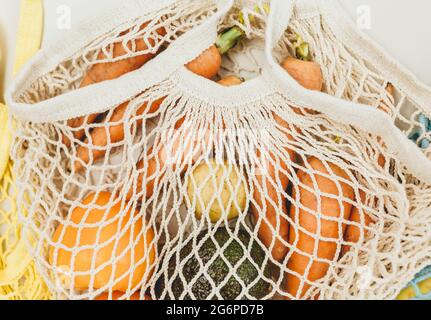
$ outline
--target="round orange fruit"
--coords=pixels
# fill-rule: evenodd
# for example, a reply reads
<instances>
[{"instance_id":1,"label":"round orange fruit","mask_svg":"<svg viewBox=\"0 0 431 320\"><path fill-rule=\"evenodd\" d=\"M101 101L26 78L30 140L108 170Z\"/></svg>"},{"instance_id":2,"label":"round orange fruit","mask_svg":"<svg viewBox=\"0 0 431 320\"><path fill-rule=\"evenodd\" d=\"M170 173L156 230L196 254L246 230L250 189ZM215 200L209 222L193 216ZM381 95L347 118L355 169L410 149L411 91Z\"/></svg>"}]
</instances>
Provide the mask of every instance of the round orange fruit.
<instances>
[{"instance_id":1,"label":"round orange fruit","mask_svg":"<svg viewBox=\"0 0 431 320\"><path fill-rule=\"evenodd\" d=\"M137 287L146 275L148 280L153 272L156 253L156 246L154 242L154 230L150 227L144 225L142 219L133 220L134 216L130 209L127 213L122 211L121 201L115 200L110 193L102 192L97 195L93 193L87 196L79 207L74 209L65 224L60 224L55 231L53 238L55 245L49 248L49 260L51 265L55 265L64 282L68 285L72 281L76 290L87 290L91 288L98 289L108 286L111 290L124 292Z\"/></svg>"}]
</instances>

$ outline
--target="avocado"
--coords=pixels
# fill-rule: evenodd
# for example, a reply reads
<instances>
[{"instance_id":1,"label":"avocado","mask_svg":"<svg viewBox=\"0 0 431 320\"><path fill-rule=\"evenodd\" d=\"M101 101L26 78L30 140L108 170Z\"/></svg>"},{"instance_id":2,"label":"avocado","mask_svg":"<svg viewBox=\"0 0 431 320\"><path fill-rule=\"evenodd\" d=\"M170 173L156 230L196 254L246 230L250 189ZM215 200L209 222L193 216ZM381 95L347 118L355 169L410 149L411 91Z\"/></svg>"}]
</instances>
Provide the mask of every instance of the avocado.
<instances>
[{"instance_id":1,"label":"avocado","mask_svg":"<svg viewBox=\"0 0 431 320\"><path fill-rule=\"evenodd\" d=\"M260 269L263 270L265 277L269 278L269 267L264 265L265 254L261 247L254 240L249 250L249 246L251 239L247 232L241 230L233 240L231 235L225 227L220 227L216 232L213 238L207 239L197 251L190 240L180 251L180 260L188 259L182 268L176 262L176 255L171 258L168 265L167 280L163 274L159 280L160 293L162 292L173 276L176 275L175 280L170 284L175 299L183 298L187 300L195 299L200 300L215 300L220 298L213 293L213 286L208 277L213 280L217 288L225 280L228 275L230 270L235 269L237 279L232 275L219 291L219 295L225 300L244 300L248 298L243 291L243 286L247 288L245 291L253 298L260 299L267 295L270 287L269 283L263 279L259 279L253 286L249 287L259 276ZM193 293L194 297L187 294L183 297L184 289L184 284L189 284L199 272L201 268L197 255L199 255L203 265L208 268L206 273L200 276L195 280L191 290ZM259 270L253 265L249 257L240 262L245 253L241 244L249 251L248 256L259 266ZM217 253L217 248L215 240L220 248L230 241L229 245L225 248L223 253L224 259L221 257L221 253ZM198 236L197 243L201 243L203 238L209 233L203 232ZM215 255L219 256L208 266L209 262ZM242 280L243 284L238 281L237 278Z\"/></svg>"}]
</instances>

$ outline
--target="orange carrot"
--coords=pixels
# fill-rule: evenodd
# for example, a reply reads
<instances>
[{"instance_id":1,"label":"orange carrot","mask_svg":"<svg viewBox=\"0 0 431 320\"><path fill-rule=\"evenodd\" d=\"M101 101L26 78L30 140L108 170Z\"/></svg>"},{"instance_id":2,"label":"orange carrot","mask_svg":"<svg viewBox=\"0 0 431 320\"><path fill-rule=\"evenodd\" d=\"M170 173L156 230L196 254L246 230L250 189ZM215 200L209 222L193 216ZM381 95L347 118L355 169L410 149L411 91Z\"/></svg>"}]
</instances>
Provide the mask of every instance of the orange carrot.
<instances>
[{"instance_id":1,"label":"orange carrot","mask_svg":"<svg viewBox=\"0 0 431 320\"><path fill-rule=\"evenodd\" d=\"M205 78L210 79L217 75L220 69L222 61L221 55L218 49L214 44L210 48L205 51L195 59L186 65L187 69L196 74Z\"/></svg>"},{"instance_id":2,"label":"orange carrot","mask_svg":"<svg viewBox=\"0 0 431 320\"><path fill-rule=\"evenodd\" d=\"M288 241L289 223L282 215L287 215L287 206L286 199L282 199L280 203L281 207L274 207L279 201L280 194L274 186L270 183L271 179L275 184L280 178L281 186L285 191L288 188L289 182L288 178L280 172L277 172L273 165L269 164L266 169L268 176L258 176L254 194L254 199L257 205L252 205L252 211L257 222L260 217L262 209L266 208L265 217L262 221L259 228L259 237L267 248L272 247L272 256L275 260L280 261L285 257L288 251L288 247L284 245L282 240ZM298 58L289 57L284 60L281 65L298 83L307 89L321 91L323 88L323 77L321 69L317 63L310 61L311 57L308 50L308 44L302 43L300 48L296 53ZM280 126L287 129L292 128L287 122L281 119L278 115L274 114L274 118ZM272 153L271 157L273 161L278 162L283 170L287 170L287 164L278 159L278 161ZM286 148L286 151L291 161L295 161L296 156L295 152ZM263 194L258 190L264 190L266 189L270 198L265 199ZM287 135L287 140L293 140L292 135ZM295 112L301 113L300 109L295 107ZM277 236L274 235L274 230L277 230Z\"/></svg>"},{"instance_id":3,"label":"orange carrot","mask_svg":"<svg viewBox=\"0 0 431 320\"><path fill-rule=\"evenodd\" d=\"M322 71L319 65L315 62L311 61L312 57L309 48L309 44L303 41L301 37L300 38L299 34L294 42L295 48L296 58L290 57L286 58L281 64L284 69L300 84L307 89L312 90L318 91L322 91L324 82Z\"/></svg>"},{"instance_id":4,"label":"orange carrot","mask_svg":"<svg viewBox=\"0 0 431 320\"><path fill-rule=\"evenodd\" d=\"M362 212L358 207L354 207L349 220L357 224L356 225L350 224L347 226L344 237L344 241L348 243L353 244L358 243L361 238L361 233L364 238L367 234L364 228L358 227L357 225L363 225L361 226L367 227L371 225L374 221L364 208ZM351 245L347 244L342 246L341 256L344 256L351 249ZM360 191L360 201L364 204L366 195L363 191Z\"/></svg>"},{"instance_id":5,"label":"orange carrot","mask_svg":"<svg viewBox=\"0 0 431 320\"><path fill-rule=\"evenodd\" d=\"M156 53L149 52L145 54L113 62L101 63L95 64L89 69L80 86L82 88L97 83L115 79L125 74L138 69L155 57ZM137 52L149 50L147 43L154 47L156 43L156 39L151 37L144 39L138 39L133 43L127 43L128 49ZM99 114L92 114L87 116L71 119L67 122L68 126L75 129L80 128L95 121ZM123 42L118 42L113 45L113 58L118 58L127 55L128 51L124 47ZM80 140L85 134L85 130L81 129L73 132L73 134L75 139ZM156 30L158 35L163 36L166 34L165 28L160 28ZM70 146L70 139L63 135L63 143L68 146ZM107 58L102 50L98 56L98 60L102 60ZM148 22L141 26L141 30L145 29L149 24ZM126 31L122 35L126 34L130 31Z\"/></svg>"},{"instance_id":6,"label":"orange carrot","mask_svg":"<svg viewBox=\"0 0 431 320\"><path fill-rule=\"evenodd\" d=\"M347 173L335 164L328 163L330 170L326 168L323 162L316 158L311 158L307 161L314 172L310 173L299 171L298 176L301 186L293 189L293 198L299 201L300 205L292 204L290 216L296 225L290 226L289 243L296 248L288 262L289 273L286 278L286 289L289 294L297 298L301 298L305 296L313 283L325 276L329 268L329 263L335 259L340 238L344 233L346 224L331 219L349 219L351 213L352 205L344 200L341 204L337 198L325 196L325 194L346 199L354 200L354 189L340 179L349 180ZM324 175L336 175L340 178L329 178ZM336 180L338 180L341 190L337 187ZM327 261L320 261L322 259Z\"/></svg>"},{"instance_id":7,"label":"orange carrot","mask_svg":"<svg viewBox=\"0 0 431 320\"><path fill-rule=\"evenodd\" d=\"M110 119L111 125L102 127L95 128L91 133L89 138L87 138L84 145L78 147L77 152L77 156L78 160L76 160L74 165L76 173L80 171L84 168L84 164L92 163L103 157L107 151L107 146L110 144L117 143L123 141L125 136L125 127L123 121L129 102L125 102L115 109ZM165 99L161 98L154 101L148 109L148 103L143 104L137 111L137 117L145 111L146 111L150 114L156 112ZM142 120L138 120L137 125L141 124Z\"/></svg>"},{"instance_id":8,"label":"orange carrot","mask_svg":"<svg viewBox=\"0 0 431 320\"><path fill-rule=\"evenodd\" d=\"M386 88L386 92L390 95L388 96L394 97L395 93L395 89L393 85L390 83L389 82ZM380 110L386 112L384 113L389 113L391 109L382 102L378 108Z\"/></svg>"},{"instance_id":9,"label":"orange carrot","mask_svg":"<svg viewBox=\"0 0 431 320\"><path fill-rule=\"evenodd\" d=\"M255 183L253 198L256 204L252 203L252 211L256 223L261 219L258 236L267 248L272 248L271 255L277 261L281 261L286 255L288 251L288 247L282 241L288 242L289 224L286 218L288 214L287 203L287 199L283 198L278 186L279 181L283 191L287 191L290 182L285 172L288 172L288 164L270 152L271 161L266 154L264 158L259 151L257 154L259 161L265 163L265 174L256 176L257 183ZM289 124L276 114L274 113L274 118L278 125L289 130ZM290 161L295 162L296 158L296 152L286 147L284 149ZM285 133L288 141L292 141L293 137L289 134ZM276 168L272 163L273 160L275 164L280 166L281 170ZM261 190L266 191L268 196L262 193Z\"/></svg>"},{"instance_id":10,"label":"orange carrot","mask_svg":"<svg viewBox=\"0 0 431 320\"><path fill-rule=\"evenodd\" d=\"M311 61L311 56L308 43L302 42L302 40L298 35L298 40L299 44L297 48L296 53L297 58L288 57L280 64L300 85L309 90L318 91L322 91L324 83L323 74L321 69L319 65L315 62ZM298 114L305 115L301 109L297 107L292 107L294 111ZM306 109L307 112L312 114L316 112Z\"/></svg>"},{"instance_id":11,"label":"orange carrot","mask_svg":"<svg viewBox=\"0 0 431 320\"><path fill-rule=\"evenodd\" d=\"M228 86L226 87L232 86L239 85L245 81L244 79L234 76L228 76L218 81L218 85L219 84L223 86Z\"/></svg>"},{"instance_id":12,"label":"orange carrot","mask_svg":"<svg viewBox=\"0 0 431 320\"><path fill-rule=\"evenodd\" d=\"M112 143L123 141L125 135L124 130L124 124L120 122L124 119L124 115L128 106L128 102L119 106L113 113L109 121L107 126L95 128L86 140L84 145L79 147L77 153L78 159L75 163L75 171L79 172L86 164L93 163L104 156L106 153L106 147L110 141ZM220 35L215 45L213 45L192 61L185 66L192 72L203 77L210 79L217 75L221 66L221 56L235 45L243 33L239 28L235 27ZM149 110L147 110L147 102L137 110L136 115L138 116L145 112L150 113L156 112L163 102L165 98L164 97L154 101ZM109 125L109 122L118 124Z\"/></svg>"},{"instance_id":13,"label":"orange carrot","mask_svg":"<svg viewBox=\"0 0 431 320\"><path fill-rule=\"evenodd\" d=\"M270 155L271 159L277 165L281 167L281 170L276 168L269 159L264 159L258 151L258 157L267 163L265 169L265 174L260 175L256 175L256 181L253 196L255 203L252 204L252 211L256 224L259 223L259 227L258 234L263 244L268 248L272 248L271 253L272 257L277 261L281 261L286 255L288 251L288 247L283 242L288 240L289 226L288 220L284 217L287 215L287 201L279 190L287 191L290 180L283 171L288 171L287 164L282 161L277 161L278 158L271 153ZM287 150L291 159L295 157L294 152ZM278 186L280 182L281 187Z\"/></svg>"},{"instance_id":14,"label":"orange carrot","mask_svg":"<svg viewBox=\"0 0 431 320\"><path fill-rule=\"evenodd\" d=\"M320 67L317 63L309 61L305 61L289 57L283 61L282 66L294 79L304 87L309 90L322 91L323 87L323 75Z\"/></svg>"}]
</instances>

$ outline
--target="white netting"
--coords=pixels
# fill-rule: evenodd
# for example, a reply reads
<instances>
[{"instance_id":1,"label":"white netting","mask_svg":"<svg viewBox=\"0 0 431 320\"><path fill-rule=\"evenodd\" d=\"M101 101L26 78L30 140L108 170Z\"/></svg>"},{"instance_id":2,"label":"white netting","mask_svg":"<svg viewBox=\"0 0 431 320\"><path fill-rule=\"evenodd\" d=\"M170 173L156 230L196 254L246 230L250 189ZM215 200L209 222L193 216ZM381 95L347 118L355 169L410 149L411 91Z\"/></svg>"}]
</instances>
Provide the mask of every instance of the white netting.
<instances>
[{"instance_id":1,"label":"white netting","mask_svg":"<svg viewBox=\"0 0 431 320\"><path fill-rule=\"evenodd\" d=\"M296 19L291 22L290 29L293 35L300 34L306 41L310 43L312 48L318 48L313 51L315 61L321 65L326 80L325 85L325 92L337 97L367 105L378 107L390 115L397 126L409 137L413 138L429 157L431 150L425 140L430 139L431 123L424 124L423 117L431 118L430 110L414 102L414 97L410 96L400 88L392 84L393 93L388 93L386 89L392 79L387 79L376 70L377 61L369 61L363 58L359 54L352 51L347 45L340 41L328 25L323 17L317 12L313 15L298 12ZM289 33L285 42L288 43Z\"/></svg>"},{"instance_id":2,"label":"white netting","mask_svg":"<svg viewBox=\"0 0 431 320\"><path fill-rule=\"evenodd\" d=\"M104 108L105 112L47 123L20 121L16 130L13 156L22 205L23 234L40 271L57 298L74 299L114 298L191 299L393 298L428 257L419 255L430 250L423 224L431 221L429 213L411 214L406 186L406 167L386 147L383 139L355 127L338 122L295 101L274 86L267 71L260 70L268 8L265 2L245 1L236 4L218 25L219 32L234 25L245 31L245 38L223 58L222 66L204 57L218 58L213 47L199 56L197 69L190 64L166 75L162 81ZM163 9L143 15L142 19L122 24L68 57L53 70L13 95L15 101L31 105L79 91L86 85L115 78L139 68L149 59L157 65L156 53L165 51L183 35L216 13L218 8L213 1L177 1ZM403 119L413 127L415 119L402 114L399 101L408 100L399 89L394 97L386 79L378 75L366 61L346 48L326 26L322 16L317 14L294 18L273 54L281 59L295 54L293 40L299 33L310 45L314 60L321 65L324 81L324 91L334 96L386 109L397 120ZM190 70L217 81L233 74L250 80L236 87L226 88L193 74ZM131 84L126 77L115 80L122 89ZM114 76L120 62L123 70Z\"/></svg>"}]
</instances>

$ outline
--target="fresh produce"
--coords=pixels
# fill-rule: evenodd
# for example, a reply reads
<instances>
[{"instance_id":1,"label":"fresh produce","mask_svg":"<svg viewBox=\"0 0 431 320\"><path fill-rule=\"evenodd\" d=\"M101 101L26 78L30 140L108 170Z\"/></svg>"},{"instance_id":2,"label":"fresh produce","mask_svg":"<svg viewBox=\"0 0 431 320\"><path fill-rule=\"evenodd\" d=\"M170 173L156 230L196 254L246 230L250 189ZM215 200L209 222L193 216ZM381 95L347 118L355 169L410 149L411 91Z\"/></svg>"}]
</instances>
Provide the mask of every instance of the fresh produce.
<instances>
[{"instance_id":1,"label":"fresh produce","mask_svg":"<svg viewBox=\"0 0 431 320\"><path fill-rule=\"evenodd\" d=\"M393 98L395 94L395 90L394 86L390 83L388 83L386 87L386 91L389 95L389 96ZM386 113L390 113L391 109L382 102L378 108L380 110L385 112Z\"/></svg>"},{"instance_id":2,"label":"fresh produce","mask_svg":"<svg viewBox=\"0 0 431 320\"><path fill-rule=\"evenodd\" d=\"M160 180L163 176L162 172L168 162L175 164L183 171L185 171L189 163L193 163L195 156L199 155L203 148L197 146L199 143L197 135L193 130L187 132L184 123L184 118L183 118L176 122L175 128L176 132L172 140L164 143L159 143L160 149L155 155L151 147L147 154L148 167L146 173L146 199L150 198L154 192L155 183ZM218 81L218 84L225 86L234 86L242 83L244 80L234 76L229 76ZM141 193L142 189L142 183L145 175L142 172L137 179L136 189L131 188L128 193L127 198L129 200L135 195ZM144 166L144 161L140 160L137 165L137 169L142 170ZM205 141L210 141L209 132L206 132L203 139ZM184 142L180 139L181 133L184 133L184 140L189 142ZM158 167L160 170L158 173Z\"/></svg>"},{"instance_id":3,"label":"fresh produce","mask_svg":"<svg viewBox=\"0 0 431 320\"><path fill-rule=\"evenodd\" d=\"M275 260L280 261L287 255L288 248L283 242L288 240L289 227L288 220L282 217L287 215L287 201L278 190L281 186L282 190L286 191L289 185L288 177L281 172L287 171L288 166L278 157L272 154L266 159L262 159L260 152L256 155L260 163L267 163L266 174L256 176L257 183L255 184L253 197L256 204L253 204L252 210L256 222L260 220L263 211L265 214L259 228L259 237L266 247L272 247L272 256ZM297 58L289 57L284 60L281 65L298 83L306 89L320 91L323 89L323 75L320 66L316 63L311 61L311 56L308 43L303 42L299 35L296 42L296 54ZM294 128L275 113L273 115L275 120L280 127L289 131ZM284 148L291 161L295 162L296 156L295 152L288 148ZM280 166L281 170L276 170L272 163L272 161ZM286 133L287 141L292 141L293 137ZM268 197L261 191L267 190ZM295 107L295 112L301 113L299 109Z\"/></svg>"},{"instance_id":4,"label":"fresh produce","mask_svg":"<svg viewBox=\"0 0 431 320\"><path fill-rule=\"evenodd\" d=\"M84 145L79 146L77 153L79 159L74 165L77 172L81 171L83 167L91 162L93 163L104 156L106 153L106 147L109 143L114 143L122 141L125 135L124 131L125 127L123 122L125 113L127 109L129 102L121 104L113 113L112 116L105 126L96 128L91 132L90 137L87 138ZM237 27L233 27L220 35L215 44L205 51L195 59L186 65L190 71L205 78L210 79L217 75L221 66L221 56L235 46L239 40L244 34L242 30ZM136 117L144 113L150 114L156 112L164 101L163 97L151 103L153 104L148 108L148 102L139 108L136 113Z\"/></svg>"},{"instance_id":5,"label":"fresh produce","mask_svg":"<svg viewBox=\"0 0 431 320\"><path fill-rule=\"evenodd\" d=\"M112 296L110 297L109 293L104 293L95 298L95 300L119 300L126 294L123 292L117 291L113 291L115 292L112 292ZM127 299L125 300L140 300L140 292L136 292ZM144 300L152 300L149 296L145 295Z\"/></svg>"},{"instance_id":6,"label":"fresh produce","mask_svg":"<svg viewBox=\"0 0 431 320\"><path fill-rule=\"evenodd\" d=\"M192 240L182 248L179 255L180 262L175 254L169 261L167 273L163 273L158 281L159 295L163 299L162 294L165 288L169 285L175 299L195 299L200 300L219 299L212 292L216 289L209 280L210 277L217 287L229 277L227 281L218 291L223 300L245 299L249 298L243 292L243 288L247 287L246 293L257 300L265 297L268 293L270 285L264 278L260 278L260 273L264 274L267 279L270 275L268 266L264 264L265 254L258 244L252 240L247 232L241 230L236 236L232 237L231 233L224 227L220 227L213 236L215 241L211 238L202 243L203 239L208 236L208 232L203 232L198 236L197 243L201 244L198 250L194 245ZM193 298L189 293L185 293L185 285L189 285L202 269L201 262L207 269L206 275L200 275L192 285L191 290ZM219 248L225 246L229 241L228 245L221 254ZM239 262L245 255L250 256L240 263ZM233 270L236 277L228 274ZM210 260L216 256L215 260L209 265ZM249 248L246 253L242 246ZM238 282L237 278L241 279L243 283ZM178 265L186 260L184 265ZM254 266L257 265L259 269Z\"/></svg>"},{"instance_id":7,"label":"fresh produce","mask_svg":"<svg viewBox=\"0 0 431 320\"><path fill-rule=\"evenodd\" d=\"M227 87L234 86L242 84L245 80L241 78L234 76L228 76L218 81L218 84L222 85Z\"/></svg>"},{"instance_id":8,"label":"fresh produce","mask_svg":"<svg viewBox=\"0 0 431 320\"><path fill-rule=\"evenodd\" d=\"M110 204L112 197L111 193L104 192L97 194L91 194L86 197L80 206L76 207L68 218L68 223L59 225L54 233L53 241L56 245L49 248L49 258L50 264L58 268L59 274L63 273L71 276L66 276L66 284L72 281L76 290L86 290L90 288L92 280L90 274L99 268L101 268L94 276L93 288L100 289L112 283L111 290L124 292L128 289L136 288L145 278L149 279L153 271L156 252L155 237L153 229L143 224L142 219L133 220L133 212L122 212L121 203ZM108 211L102 208L112 206ZM91 206L98 208L87 209ZM76 255L72 256L73 250Z\"/></svg>"},{"instance_id":9,"label":"fresh produce","mask_svg":"<svg viewBox=\"0 0 431 320\"><path fill-rule=\"evenodd\" d=\"M284 69L300 84L307 89L312 90L318 91L322 91L324 83L322 71L319 65L315 62L311 61L312 57L309 48L309 44L303 41L301 37L298 35L296 40L294 43L296 51L296 58L290 57L286 58L281 64Z\"/></svg>"},{"instance_id":10,"label":"fresh produce","mask_svg":"<svg viewBox=\"0 0 431 320\"><path fill-rule=\"evenodd\" d=\"M195 212L198 219L200 219L207 214L212 222L216 222L222 219L232 219L237 217L245 210L247 202L247 191L244 178L235 166L226 162L220 163L213 159L206 163L202 164L195 169L192 174L186 179L188 188L188 203L196 208Z\"/></svg>"},{"instance_id":11,"label":"fresh produce","mask_svg":"<svg viewBox=\"0 0 431 320\"><path fill-rule=\"evenodd\" d=\"M332 163L328 163L329 171L321 160L313 157L307 160L309 168L313 170L313 174L302 171L298 171L298 178L302 185L293 188L293 198L300 202L300 205L292 204L290 215L295 224L290 226L289 243L296 248L288 262L289 272L286 277L286 291L291 295L298 298L304 297L310 288L309 282L313 283L325 276L329 268L329 262L336 259L339 239L343 236L346 225L333 219L341 219L348 220L353 206L344 200L341 205L338 199L333 197L341 197L354 200L354 189L341 179L349 182L349 176L344 170ZM335 175L341 190L339 190L336 181L326 176ZM323 259L328 262L319 261Z\"/></svg>"},{"instance_id":12,"label":"fresh produce","mask_svg":"<svg viewBox=\"0 0 431 320\"><path fill-rule=\"evenodd\" d=\"M345 242L354 244L359 242L361 238L361 233L364 238L367 234L367 231L363 228L370 226L374 221L364 208L362 212L358 207L354 207L352 210L349 221L356 223L356 225L350 223L346 228L344 238ZM342 246L341 256L344 256L352 247L348 244ZM365 203L366 194L362 191L360 191L360 199L361 203ZM359 228L357 225L363 226Z\"/></svg>"},{"instance_id":13,"label":"fresh produce","mask_svg":"<svg viewBox=\"0 0 431 320\"><path fill-rule=\"evenodd\" d=\"M97 83L115 79L125 74L138 69L156 56L157 52L151 52L119 60L114 62L100 63L94 64L88 71L80 85L81 88ZM164 36L166 32L165 28L160 28L155 32L158 34L151 34L144 39L137 39L136 41L127 43L128 50L125 49L122 41L118 42L113 45L113 58L116 59L128 55L130 51L135 53L145 51L156 45L157 36ZM82 127L87 124L93 123L100 114L90 114L92 115L72 119L67 122L69 127L80 130L73 131L74 138L80 140L85 135L85 131ZM98 61L110 58L105 53L103 49L99 54ZM70 147L70 141L68 137L63 136L63 143ZM149 23L147 22L141 26L141 30L145 29ZM130 31L126 31L121 34L122 36L126 35Z\"/></svg>"},{"instance_id":14,"label":"fresh produce","mask_svg":"<svg viewBox=\"0 0 431 320\"><path fill-rule=\"evenodd\" d=\"M252 211L256 224L260 221L258 234L260 239L267 248L272 248L271 255L275 260L280 261L285 257L288 251L288 247L282 241L288 242L289 224L286 217L288 213L287 204L287 200L280 191L280 189L287 191L289 183L289 179L284 172L288 170L287 164L273 154L270 155L271 159L263 157L259 151L257 155L261 164L266 164L261 173L256 175L256 181L253 195L254 201L252 205ZM295 157L295 153L291 150L285 149L291 160L294 161ZM277 169L276 166L280 166L281 170ZM275 166L272 163L274 160Z\"/></svg>"}]
</instances>

